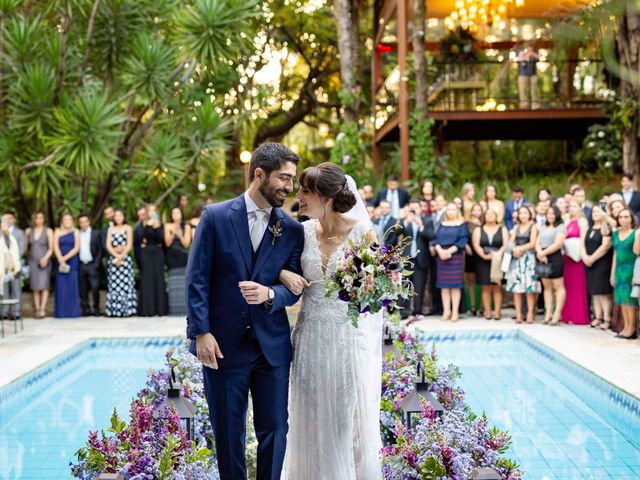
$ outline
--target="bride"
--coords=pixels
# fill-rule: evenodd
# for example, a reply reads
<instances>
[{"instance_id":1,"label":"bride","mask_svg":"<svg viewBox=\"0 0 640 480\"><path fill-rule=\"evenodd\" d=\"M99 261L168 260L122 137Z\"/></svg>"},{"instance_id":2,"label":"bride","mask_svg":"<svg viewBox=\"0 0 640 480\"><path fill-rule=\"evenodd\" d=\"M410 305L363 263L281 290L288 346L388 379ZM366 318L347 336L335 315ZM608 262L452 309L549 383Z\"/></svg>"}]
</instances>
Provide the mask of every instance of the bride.
<instances>
[{"instance_id":1,"label":"bride","mask_svg":"<svg viewBox=\"0 0 640 480\"><path fill-rule=\"evenodd\" d=\"M300 178L300 189L297 195L300 205L300 214L312 219L303 223L305 235L304 249L301 257L303 277L287 271L281 272L281 281L296 295L304 290L302 307L292 334L294 353L290 381L289 430L282 480L378 480L381 476L379 452L382 447L379 426L382 314L363 314L356 329L347 318L347 304L336 297L325 297L323 276L333 272L339 259L352 240L356 242L374 234L364 204L360 198L354 181L335 163L324 163L304 170Z\"/></svg>"}]
</instances>

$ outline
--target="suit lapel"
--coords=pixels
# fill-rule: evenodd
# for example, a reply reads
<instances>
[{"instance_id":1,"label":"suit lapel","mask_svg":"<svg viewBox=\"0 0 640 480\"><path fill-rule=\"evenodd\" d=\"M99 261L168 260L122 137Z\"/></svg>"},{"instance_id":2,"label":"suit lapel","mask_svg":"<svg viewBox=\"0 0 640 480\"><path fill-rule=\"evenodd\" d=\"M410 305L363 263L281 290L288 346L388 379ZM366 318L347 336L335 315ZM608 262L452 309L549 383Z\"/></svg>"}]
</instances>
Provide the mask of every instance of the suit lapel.
<instances>
[{"instance_id":1,"label":"suit lapel","mask_svg":"<svg viewBox=\"0 0 640 480\"><path fill-rule=\"evenodd\" d=\"M273 235L270 230L275 225L277 221L281 221L281 229L282 227L281 235L286 234L282 221L283 215L279 208L273 208L269 221L268 226L266 230L261 243L258 249L257 256L252 272L251 277L252 281L254 279L266 260L271 254L275 247L275 243L280 239L273 239Z\"/></svg>"},{"instance_id":2,"label":"suit lapel","mask_svg":"<svg viewBox=\"0 0 640 480\"><path fill-rule=\"evenodd\" d=\"M251 272L252 268L252 249L248 224L247 211L243 196L239 196L232 202L230 215L231 223L243 257L248 272Z\"/></svg>"}]
</instances>

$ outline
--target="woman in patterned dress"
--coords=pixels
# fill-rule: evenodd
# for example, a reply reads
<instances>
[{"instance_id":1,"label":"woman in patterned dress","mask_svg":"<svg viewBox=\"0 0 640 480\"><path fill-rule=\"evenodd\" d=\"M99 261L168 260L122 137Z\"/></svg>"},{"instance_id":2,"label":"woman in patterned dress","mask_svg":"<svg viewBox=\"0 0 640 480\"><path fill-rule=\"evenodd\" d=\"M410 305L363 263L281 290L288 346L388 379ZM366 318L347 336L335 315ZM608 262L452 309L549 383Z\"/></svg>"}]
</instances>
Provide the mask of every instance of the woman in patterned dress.
<instances>
[{"instance_id":1,"label":"woman in patterned dress","mask_svg":"<svg viewBox=\"0 0 640 480\"><path fill-rule=\"evenodd\" d=\"M640 231L635 229L633 213L627 207L618 213L618 228L613 234L613 243L614 253L610 281L614 291L615 304L620 304L623 322L623 328L616 336L620 338L629 339L636 338L636 330L638 299L631 296L633 272L635 260L640 251Z\"/></svg>"},{"instance_id":2,"label":"woman in patterned dress","mask_svg":"<svg viewBox=\"0 0 640 480\"><path fill-rule=\"evenodd\" d=\"M125 221L124 211L116 210L114 214L114 225L108 229L106 245L109 255L107 269L107 283L106 312L107 316L124 317L135 315L137 308L137 304L132 261L130 254L133 244L133 235L132 228Z\"/></svg>"},{"instance_id":3,"label":"woman in patterned dress","mask_svg":"<svg viewBox=\"0 0 640 480\"><path fill-rule=\"evenodd\" d=\"M526 294L527 314L527 323L533 323L536 301L536 294L540 293L540 284L535 272L535 246L538 235L538 228L533 219L530 209L525 206L518 208L517 222L511 233L510 242L513 246L511 253L513 259L506 277L507 282L506 290L514 294L514 302L516 309L516 323L521 323L523 319L522 310L522 296Z\"/></svg>"}]
</instances>

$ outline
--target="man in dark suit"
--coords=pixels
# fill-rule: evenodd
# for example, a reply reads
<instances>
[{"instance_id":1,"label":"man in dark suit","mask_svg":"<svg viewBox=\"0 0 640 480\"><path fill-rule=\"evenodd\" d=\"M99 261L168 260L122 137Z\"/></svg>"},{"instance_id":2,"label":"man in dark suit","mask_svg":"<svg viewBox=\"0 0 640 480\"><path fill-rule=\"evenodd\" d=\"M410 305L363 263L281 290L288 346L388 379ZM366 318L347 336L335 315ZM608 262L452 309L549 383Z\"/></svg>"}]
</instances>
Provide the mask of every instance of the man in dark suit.
<instances>
[{"instance_id":1,"label":"man in dark suit","mask_svg":"<svg viewBox=\"0 0 640 480\"><path fill-rule=\"evenodd\" d=\"M429 251L429 245L435 236L433 220L430 216L422 215L419 201L415 200L410 202L406 208L406 214L402 224L402 228L401 233L402 237L407 239L407 245L405 249L404 255L414 257L414 266L411 281L413 285L415 294L412 299L404 302L403 309L401 315L404 319L409 316L410 303L412 303L411 316L422 316L423 301L429 272L433 265L433 261Z\"/></svg>"},{"instance_id":2,"label":"man in dark suit","mask_svg":"<svg viewBox=\"0 0 640 480\"><path fill-rule=\"evenodd\" d=\"M378 219L374 221L377 236L381 243L385 245L397 245L399 233L398 228L392 228L398 223L398 219L391 214L391 207L389 202L385 200L382 200L379 205L380 215ZM386 238L383 238L386 232L388 232Z\"/></svg>"},{"instance_id":3,"label":"man in dark suit","mask_svg":"<svg viewBox=\"0 0 640 480\"><path fill-rule=\"evenodd\" d=\"M399 187L398 178L392 175L387 178L387 188L379 191L374 202L374 206L377 208L382 200L386 200L390 202L392 216L398 218L399 216L400 209L404 208L408 203L410 199L409 192Z\"/></svg>"},{"instance_id":4,"label":"man in dark suit","mask_svg":"<svg viewBox=\"0 0 640 480\"><path fill-rule=\"evenodd\" d=\"M192 340L190 349L204 365L203 374L205 391L215 438L218 467L221 480L247 479L245 451L248 396L251 391L258 444L257 479L279 479L284 459L287 435L289 374L292 352L289 324L285 307L293 304L300 298L288 291L279 281L280 271L286 269L301 275L301 255L304 243L304 228L280 209L287 194L292 191L299 156L283 145L265 142L253 152L249 169L250 187L244 194L234 199L204 207L191 249L186 272L188 318L187 323L187 337Z\"/></svg>"},{"instance_id":5,"label":"man in dark suit","mask_svg":"<svg viewBox=\"0 0 640 480\"><path fill-rule=\"evenodd\" d=\"M505 209L505 217L504 219L505 225L510 232L514 225L514 213L527 202L524 196L523 189L518 186L512 188L512 198L506 202Z\"/></svg>"},{"instance_id":6,"label":"man in dark suit","mask_svg":"<svg viewBox=\"0 0 640 480\"><path fill-rule=\"evenodd\" d=\"M622 176L621 183L622 188L620 192L625 202L635 215L640 214L640 193L634 189L634 183L633 181L634 177L632 173L625 172Z\"/></svg>"},{"instance_id":7,"label":"man in dark suit","mask_svg":"<svg viewBox=\"0 0 640 480\"><path fill-rule=\"evenodd\" d=\"M99 268L101 261L103 246L103 241L101 233L99 230L92 229L89 218L86 214L81 214L78 219L80 230L80 248L79 253L80 267L78 272L81 309L81 314L86 317L92 313L98 317L100 314L100 307ZM89 299L89 291L91 291L93 299L93 309L90 308Z\"/></svg>"}]
</instances>

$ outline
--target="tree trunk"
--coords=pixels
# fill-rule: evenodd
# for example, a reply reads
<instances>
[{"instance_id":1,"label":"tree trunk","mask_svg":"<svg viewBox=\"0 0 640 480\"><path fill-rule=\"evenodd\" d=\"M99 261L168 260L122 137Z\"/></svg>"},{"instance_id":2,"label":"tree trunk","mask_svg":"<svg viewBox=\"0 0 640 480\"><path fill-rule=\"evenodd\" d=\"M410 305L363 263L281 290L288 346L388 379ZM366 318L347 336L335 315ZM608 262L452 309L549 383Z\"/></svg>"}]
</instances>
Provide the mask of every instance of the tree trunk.
<instances>
[{"instance_id":1,"label":"tree trunk","mask_svg":"<svg viewBox=\"0 0 640 480\"><path fill-rule=\"evenodd\" d=\"M355 101L357 97L357 82L355 69L357 63L353 53L357 50L353 44L355 36L354 31L353 4L354 0L335 0L334 5L334 15L336 19L338 42L338 48L340 56L340 74L342 85L342 89L349 97L344 106L344 119L347 121L357 121L358 116L355 107Z\"/></svg>"},{"instance_id":2,"label":"tree trunk","mask_svg":"<svg viewBox=\"0 0 640 480\"><path fill-rule=\"evenodd\" d=\"M412 0L413 6L412 36L413 54L415 81L415 107L420 117L420 121L425 121L427 118L427 112L428 108L426 92L427 92L427 77L425 57L425 0Z\"/></svg>"},{"instance_id":3,"label":"tree trunk","mask_svg":"<svg viewBox=\"0 0 640 480\"><path fill-rule=\"evenodd\" d=\"M625 13L620 20L617 33L618 54L621 68L629 72L640 72L640 16L634 2L628 2ZM622 130L623 142L623 168L625 172L633 173L637 183L640 170L638 162L640 125L637 112L630 116L630 123ZM637 109L640 105L640 83L624 77L621 80L621 100L632 100Z\"/></svg>"}]
</instances>

